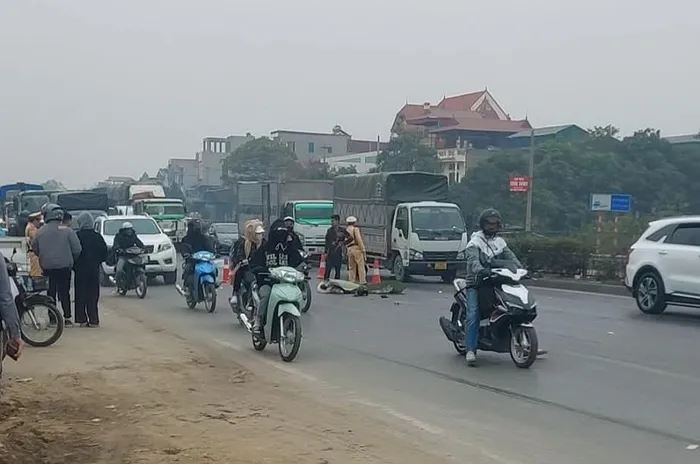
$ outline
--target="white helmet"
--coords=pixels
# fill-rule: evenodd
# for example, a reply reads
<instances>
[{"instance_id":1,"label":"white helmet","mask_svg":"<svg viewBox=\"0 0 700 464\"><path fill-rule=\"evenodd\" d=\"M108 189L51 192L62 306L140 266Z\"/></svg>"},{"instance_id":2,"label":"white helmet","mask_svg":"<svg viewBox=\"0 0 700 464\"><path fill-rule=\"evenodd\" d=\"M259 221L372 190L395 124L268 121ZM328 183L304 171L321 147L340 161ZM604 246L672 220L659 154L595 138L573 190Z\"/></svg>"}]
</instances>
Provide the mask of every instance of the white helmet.
<instances>
[{"instance_id":1,"label":"white helmet","mask_svg":"<svg viewBox=\"0 0 700 464\"><path fill-rule=\"evenodd\" d=\"M346 222L349 224L355 224L357 222L357 218L353 216L349 216L346 218Z\"/></svg>"},{"instance_id":2,"label":"white helmet","mask_svg":"<svg viewBox=\"0 0 700 464\"><path fill-rule=\"evenodd\" d=\"M122 223L121 228L122 230L127 229L133 229L133 225L131 222L125 221L127 222Z\"/></svg>"}]
</instances>

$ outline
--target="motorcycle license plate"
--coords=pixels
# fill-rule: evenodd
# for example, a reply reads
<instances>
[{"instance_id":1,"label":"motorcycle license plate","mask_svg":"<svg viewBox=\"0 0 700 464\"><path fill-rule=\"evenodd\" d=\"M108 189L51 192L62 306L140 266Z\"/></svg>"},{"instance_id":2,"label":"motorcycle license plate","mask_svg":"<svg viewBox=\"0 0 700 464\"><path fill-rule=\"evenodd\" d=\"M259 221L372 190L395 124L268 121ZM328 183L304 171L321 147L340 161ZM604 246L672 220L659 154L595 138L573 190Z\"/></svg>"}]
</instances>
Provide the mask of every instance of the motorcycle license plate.
<instances>
[{"instance_id":1,"label":"motorcycle license plate","mask_svg":"<svg viewBox=\"0 0 700 464\"><path fill-rule=\"evenodd\" d=\"M435 263L434 268L437 270L446 270L447 268L447 263L443 262L437 262L439 263Z\"/></svg>"}]
</instances>

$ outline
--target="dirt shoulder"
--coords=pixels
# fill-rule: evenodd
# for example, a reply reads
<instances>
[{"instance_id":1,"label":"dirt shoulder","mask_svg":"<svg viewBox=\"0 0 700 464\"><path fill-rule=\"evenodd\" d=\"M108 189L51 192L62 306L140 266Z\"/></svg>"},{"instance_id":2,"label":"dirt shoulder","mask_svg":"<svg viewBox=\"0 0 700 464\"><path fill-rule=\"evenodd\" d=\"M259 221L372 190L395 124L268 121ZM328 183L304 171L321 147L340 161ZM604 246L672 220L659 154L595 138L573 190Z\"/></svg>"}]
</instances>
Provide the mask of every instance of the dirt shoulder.
<instances>
[{"instance_id":1,"label":"dirt shoulder","mask_svg":"<svg viewBox=\"0 0 700 464\"><path fill-rule=\"evenodd\" d=\"M356 409L329 406L301 393L281 377L279 383L257 376L213 351L194 346L164 331L151 330L133 320L110 311L101 329L69 329L53 348L27 349L19 363L7 361L0 392L0 463L26 464L93 463L281 463L290 464L383 463L422 464L446 462L441 458L425 453L412 440L399 436L390 424L377 422Z\"/></svg>"}]
</instances>

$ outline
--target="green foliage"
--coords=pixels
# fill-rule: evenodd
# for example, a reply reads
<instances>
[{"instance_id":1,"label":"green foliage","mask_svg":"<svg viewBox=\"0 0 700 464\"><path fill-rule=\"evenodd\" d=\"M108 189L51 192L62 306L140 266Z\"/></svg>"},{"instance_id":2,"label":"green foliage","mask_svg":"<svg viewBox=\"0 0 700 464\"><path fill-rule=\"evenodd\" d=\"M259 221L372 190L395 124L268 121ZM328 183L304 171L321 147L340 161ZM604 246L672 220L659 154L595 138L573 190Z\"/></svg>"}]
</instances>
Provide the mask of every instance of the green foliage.
<instances>
[{"instance_id":1,"label":"green foliage","mask_svg":"<svg viewBox=\"0 0 700 464\"><path fill-rule=\"evenodd\" d=\"M261 137L249 141L238 148L224 160L223 164L230 178L241 180L275 180L289 177L294 178L303 171L295 153L287 147L266 137Z\"/></svg>"},{"instance_id":2,"label":"green foliage","mask_svg":"<svg viewBox=\"0 0 700 464\"><path fill-rule=\"evenodd\" d=\"M519 258L530 271L563 276L586 275L590 259L594 251L593 247L584 239L579 237L547 238L540 238L533 236L524 236L508 239L508 246Z\"/></svg>"},{"instance_id":3,"label":"green foliage","mask_svg":"<svg viewBox=\"0 0 700 464\"><path fill-rule=\"evenodd\" d=\"M548 141L536 146L533 188L533 231L554 231L577 234L590 228L597 216L590 212L590 194L595 193L626 193L631 195L634 216L640 219L638 227L645 228L647 219L672 215L700 213L700 145L672 146L654 129L641 130L621 140L616 139L617 129L612 126L591 128L591 138L575 141ZM453 197L473 224L480 211L487 207L495 207L500 210L508 226L524 226L526 193L509 193L508 180L510 175L522 175L527 173L528 150L504 150L495 152L492 157L468 171L465 179L452 190Z\"/></svg>"},{"instance_id":4,"label":"green foliage","mask_svg":"<svg viewBox=\"0 0 700 464\"><path fill-rule=\"evenodd\" d=\"M331 167L329 164L322 161L313 161L300 172L298 178L302 179L325 180L331 179L337 175L350 174L357 174L356 166L352 165L348 167L339 167L341 168Z\"/></svg>"},{"instance_id":5,"label":"green foliage","mask_svg":"<svg viewBox=\"0 0 700 464\"><path fill-rule=\"evenodd\" d=\"M377 157L377 161L378 170L382 172L411 171L437 172L439 168L439 163L436 149L421 143L419 137L414 134L407 133L398 137L392 138L389 143L388 149L380 153Z\"/></svg>"}]
</instances>

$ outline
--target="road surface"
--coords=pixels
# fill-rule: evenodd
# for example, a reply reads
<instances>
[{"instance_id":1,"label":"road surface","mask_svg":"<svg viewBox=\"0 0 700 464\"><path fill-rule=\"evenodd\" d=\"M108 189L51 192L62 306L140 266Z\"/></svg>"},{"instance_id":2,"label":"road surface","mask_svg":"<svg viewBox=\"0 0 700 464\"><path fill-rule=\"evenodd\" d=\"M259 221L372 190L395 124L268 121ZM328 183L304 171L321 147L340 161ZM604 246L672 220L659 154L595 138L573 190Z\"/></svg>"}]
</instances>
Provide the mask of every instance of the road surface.
<instances>
[{"instance_id":1,"label":"road surface","mask_svg":"<svg viewBox=\"0 0 700 464\"><path fill-rule=\"evenodd\" d=\"M275 345L261 354L252 352L249 334L237 325L227 303L230 287L225 286L220 293L220 305L215 314L208 314L200 307L190 311L172 286L152 286L145 301L107 296L110 307L128 309L195 343L206 343L257 356L262 361L297 375L306 383L335 387L380 413L423 429L426 437L437 441L460 462L460 454L477 450L493 463L559 464L636 462L650 464L700 462L700 452L693 445L700 443L700 406L697 398L700 387L700 311L673 308L659 318L642 315L628 298L533 288L541 314L536 321L541 347L550 351L529 370L516 369L508 356L482 352L479 367L468 369L441 332L436 319L446 314L452 299L450 286L422 280L409 285L406 294L387 298L315 294L310 312L303 317L304 341L299 356L292 365L280 362Z\"/></svg>"}]
</instances>

